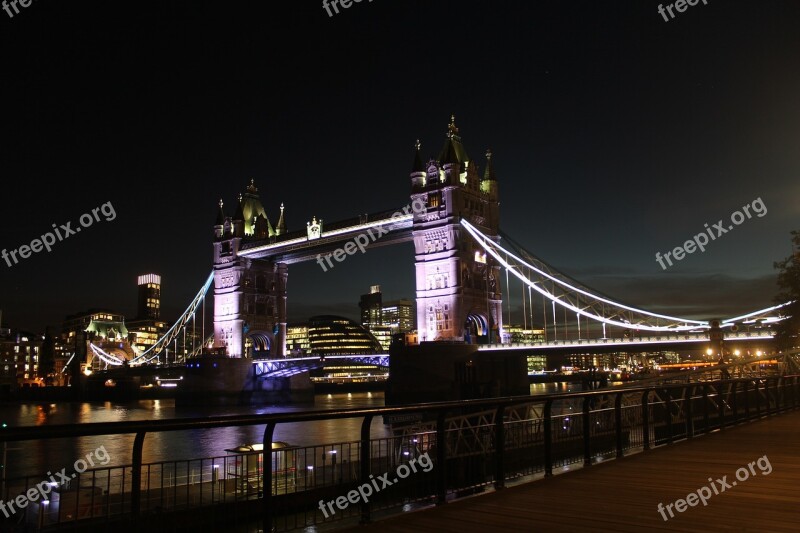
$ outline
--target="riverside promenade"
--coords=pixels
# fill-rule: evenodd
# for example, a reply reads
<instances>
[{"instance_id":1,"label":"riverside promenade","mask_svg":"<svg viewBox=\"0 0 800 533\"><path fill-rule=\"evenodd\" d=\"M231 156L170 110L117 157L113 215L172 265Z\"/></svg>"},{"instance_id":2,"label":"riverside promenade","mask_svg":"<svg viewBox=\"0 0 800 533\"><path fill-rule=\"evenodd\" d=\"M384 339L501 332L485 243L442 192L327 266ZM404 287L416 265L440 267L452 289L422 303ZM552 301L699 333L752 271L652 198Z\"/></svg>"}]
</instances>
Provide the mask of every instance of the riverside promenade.
<instances>
[{"instance_id":1,"label":"riverside promenade","mask_svg":"<svg viewBox=\"0 0 800 533\"><path fill-rule=\"evenodd\" d=\"M382 520L347 530L362 533L382 533L432 531L444 533L485 532L598 532L680 531L706 533L713 531L800 532L800 412L791 412L755 421L677 443L572 471L559 473L551 477L451 503ZM705 507L700 500L678 512L673 504L672 518L664 508L665 521L658 509L659 502L665 507L704 488L711 494Z\"/></svg>"}]
</instances>

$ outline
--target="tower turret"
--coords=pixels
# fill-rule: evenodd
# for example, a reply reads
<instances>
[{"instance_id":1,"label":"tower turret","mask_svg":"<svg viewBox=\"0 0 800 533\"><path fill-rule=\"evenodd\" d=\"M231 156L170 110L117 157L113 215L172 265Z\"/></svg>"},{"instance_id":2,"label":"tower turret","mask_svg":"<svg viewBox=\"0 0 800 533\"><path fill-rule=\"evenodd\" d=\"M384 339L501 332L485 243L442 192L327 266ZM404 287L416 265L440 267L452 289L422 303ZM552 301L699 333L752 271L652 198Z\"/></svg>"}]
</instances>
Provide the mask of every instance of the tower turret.
<instances>
[{"instance_id":1,"label":"tower turret","mask_svg":"<svg viewBox=\"0 0 800 533\"><path fill-rule=\"evenodd\" d=\"M286 233L286 226L284 216L284 205L285 204L281 203L280 208L280 213L278 221L275 228L275 235L281 235Z\"/></svg>"},{"instance_id":2,"label":"tower turret","mask_svg":"<svg viewBox=\"0 0 800 533\"><path fill-rule=\"evenodd\" d=\"M419 139L417 139L415 145L415 154L410 175L412 187L412 190L416 190L423 189L426 185L426 172L425 165L423 164L420 152L421 146Z\"/></svg>"},{"instance_id":3,"label":"tower turret","mask_svg":"<svg viewBox=\"0 0 800 533\"><path fill-rule=\"evenodd\" d=\"M492 153L491 149L487 149L486 154L486 166L483 177L480 184L481 192L488 195L490 200L497 200L498 196L498 185L492 161Z\"/></svg>"},{"instance_id":4,"label":"tower turret","mask_svg":"<svg viewBox=\"0 0 800 533\"><path fill-rule=\"evenodd\" d=\"M469 164L469 158L462 144L459 130L455 124L455 116L451 114L451 119L449 124L445 143L439 155L438 160L444 173L444 183L450 185L467 184L467 168Z\"/></svg>"},{"instance_id":5,"label":"tower turret","mask_svg":"<svg viewBox=\"0 0 800 533\"><path fill-rule=\"evenodd\" d=\"M223 208L223 201L224 200L220 199L218 204L219 208L215 222L214 227L214 234L216 239L222 239L224 230L225 214Z\"/></svg>"},{"instance_id":6,"label":"tower turret","mask_svg":"<svg viewBox=\"0 0 800 533\"><path fill-rule=\"evenodd\" d=\"M243 197L241 193L239 195L239 202L235 213L232 219L233 227L233 232L235 236L240 238L244 236L244 224L243 201Z\"/></svg>"}]
</instances>

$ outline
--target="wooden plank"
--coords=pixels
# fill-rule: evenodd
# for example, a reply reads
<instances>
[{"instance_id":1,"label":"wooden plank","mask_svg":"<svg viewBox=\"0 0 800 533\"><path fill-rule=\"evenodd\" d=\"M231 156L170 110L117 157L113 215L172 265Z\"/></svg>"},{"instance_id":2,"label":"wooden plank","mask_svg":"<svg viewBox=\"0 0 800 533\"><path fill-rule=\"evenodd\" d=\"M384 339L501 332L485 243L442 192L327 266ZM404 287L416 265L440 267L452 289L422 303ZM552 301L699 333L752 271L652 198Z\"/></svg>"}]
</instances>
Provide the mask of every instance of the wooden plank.
<instances>
[{"instance_id":1,"label":"wooden plank","mask_svg":"<svg viewBox=\"0 0 800 533\"><path fill-rule=\"evenodd\" d=\"M352 529L362 532L391 533L429 531L452 533L507 531L607 531L611 532L672 531L702 532L717 531L753 531L800 532L800 413L795 412L764 419L656 449L491 493L472 497L444 505L389 518ZM701 502L679 514L673 502L697 491L706 486L712 495L704 507ZM673 516L665 521L657 509L660 502L665 507L673 503ZM723 478L731 486L714 495L713 487L720 491Z\"/></svg>"}]
</instances>

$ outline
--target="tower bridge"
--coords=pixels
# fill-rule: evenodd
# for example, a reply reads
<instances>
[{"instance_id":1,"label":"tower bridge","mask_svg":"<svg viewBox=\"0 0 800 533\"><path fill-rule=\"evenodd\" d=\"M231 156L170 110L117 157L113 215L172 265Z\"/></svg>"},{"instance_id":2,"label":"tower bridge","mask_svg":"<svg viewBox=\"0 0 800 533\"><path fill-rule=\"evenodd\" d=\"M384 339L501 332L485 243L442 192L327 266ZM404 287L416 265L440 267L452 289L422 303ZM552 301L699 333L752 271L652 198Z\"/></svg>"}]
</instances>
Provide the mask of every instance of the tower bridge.
<instances>
[{"instance_id":1,"label":"tower bridge","mask_svg":"<svg viewBox=\"0 0 800 533\"><path fill-rule=\"evenodd\" d=\"M304 228L288 230L282 203L276 225L272 226L253 180L240 196L231 216L221 199L213 231L213 271L183 314L163 337L147 350L126 361L93 345L86 355L112 366L160 363L159 355L183 337L183 362L207 349L227 359L285 359L286 339L289 265L307 261L327 262L362 249L413 242L418 334L420 343L441 342L479 346L482 354L506 354L577 350L585 352L692 345L719 341L724 336L748 334L759 341L772 336L771 325L782 319L783 304L718 321L690 319L661 314L624 304L567 276L535 256L499 228L499 183L490 149L477 161L468 154L452 116L438 157L425 160L417 140L409 177L410 191L406 207L360 215L333 223L310 215ZM546 332L552 328L553 337L532 345L512 345L504 338L503 285L510 314L509 279L516 278L523 287L522 302L533 324L533 309L536 304ZM191 329L191 338L197 338L197 314L204 313L206 295L213 285L213 341L186 349L186 331ZM292 373L311 362L285 366L255 362L245 366L257 367L259 375ZM200 339L207 339L203 320Z\"/></svg>"}]
</instances>

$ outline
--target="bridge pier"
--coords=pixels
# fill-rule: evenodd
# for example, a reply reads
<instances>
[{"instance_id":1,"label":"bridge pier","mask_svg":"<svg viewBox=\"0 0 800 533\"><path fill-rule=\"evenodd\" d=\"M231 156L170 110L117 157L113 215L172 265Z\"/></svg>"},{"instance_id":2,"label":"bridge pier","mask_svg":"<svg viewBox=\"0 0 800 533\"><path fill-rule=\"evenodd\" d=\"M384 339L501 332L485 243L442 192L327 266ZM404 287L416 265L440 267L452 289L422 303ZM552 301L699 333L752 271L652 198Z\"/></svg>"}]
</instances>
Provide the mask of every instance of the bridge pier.
<instances>
[{"instance_id":1,"label":"bridge pier","mask_svg":"<svg viewBox=\"0 0 800 533\"><path fill-rule=\"evenodd\" d=\"M176 397L176 405L260 405L280 403L299 403L314 402L314 389L307 372L289 377L272 377L266 378L257 376L252 359L236 358L221 356L205 356L192 360L188 363Z\"/></svg>"},{"instance_id":2,"label":"bridge pier","mask_svg":"<svg viewBox=\"0 0 800 533\"><path fill-rule=\"evenodd\" d=\"M492 353L478 350L477 344L426 342L416 346L393 345L390 350L390 373L387 385L386 404L391 405L437 401L448 401L521 395L529 395L530 389L527 372L527 356L517 352Z\"/></svg>"}]
</instances>

